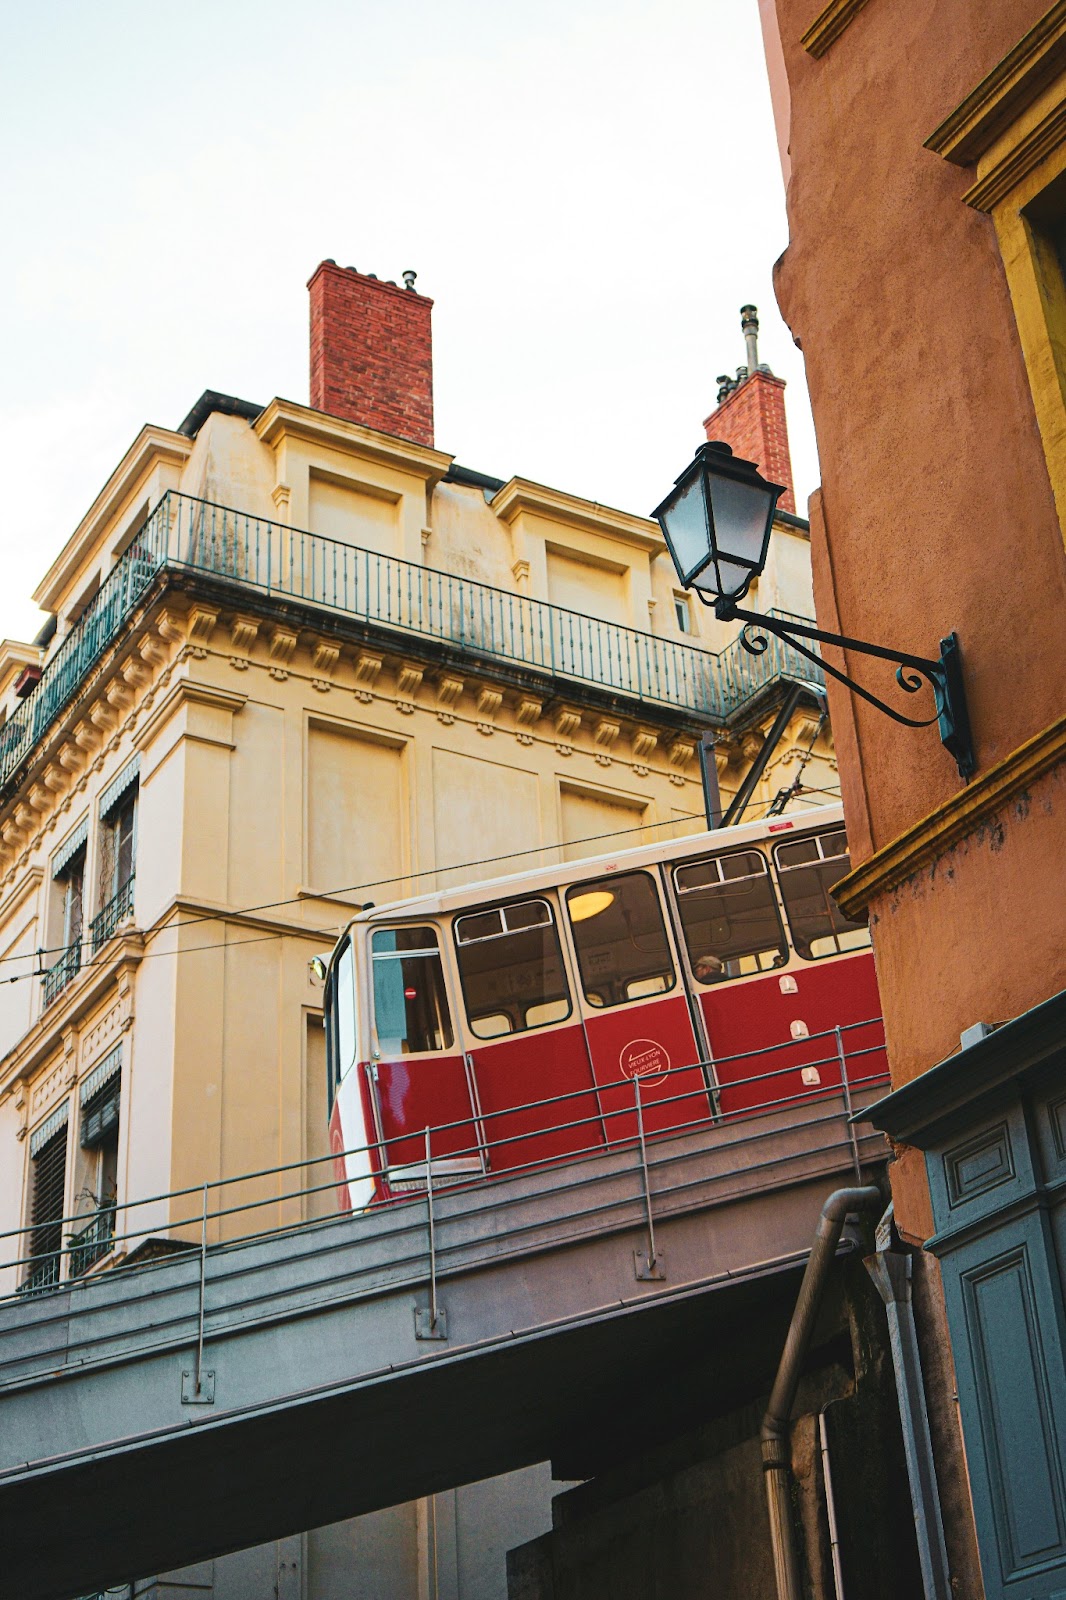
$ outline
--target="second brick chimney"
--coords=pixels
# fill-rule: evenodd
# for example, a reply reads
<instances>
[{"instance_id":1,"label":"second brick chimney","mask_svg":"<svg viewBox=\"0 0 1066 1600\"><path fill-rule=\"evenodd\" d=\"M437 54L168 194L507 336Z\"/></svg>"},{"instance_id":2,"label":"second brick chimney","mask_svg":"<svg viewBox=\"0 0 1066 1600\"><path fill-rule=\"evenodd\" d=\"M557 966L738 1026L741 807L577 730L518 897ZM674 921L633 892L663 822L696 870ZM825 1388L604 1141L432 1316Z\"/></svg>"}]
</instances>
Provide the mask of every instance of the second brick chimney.
<instances>
[{"instance_id":1,"label":"second brick chimney","mask_svg":"<svg viewBox=\"0 0 1066 1600\"><path fill-rule=\"evenodd\" d=\"M432 371L431 300L413 291L414 272L404 273L406 288L326 260L320 263L308 285L310 293L310 404L315 409L428 447L434 445Z\"/></svg>"},{"instance_id":2,"label":"second brick chimney","mask_svg":"<svg viewBox=\"0 0 1066 1600\"><path fill-rule=\"evenodd\" d=\"M721 440L731 446L734 454L754 462L766 478L786 487L778 502L781 509L795 513L794 489L784 404L785 381L757 362L758 321L755 306L744 306L740 312L749 364L739 369L735 380L727 377L719 378L718 406L703 423L708 440Z\"/></svg>"}]
</instances>

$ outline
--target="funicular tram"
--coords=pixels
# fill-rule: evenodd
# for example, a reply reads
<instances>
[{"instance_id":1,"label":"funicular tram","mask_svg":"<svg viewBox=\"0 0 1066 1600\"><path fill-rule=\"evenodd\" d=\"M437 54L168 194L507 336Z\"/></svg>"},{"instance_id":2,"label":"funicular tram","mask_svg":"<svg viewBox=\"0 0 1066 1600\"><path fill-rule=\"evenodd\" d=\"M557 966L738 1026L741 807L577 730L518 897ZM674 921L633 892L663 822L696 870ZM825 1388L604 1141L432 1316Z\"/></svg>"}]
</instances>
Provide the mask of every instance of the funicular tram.
<instances>
[{"instance_id":1,"label":"funicular tram","mask_svg":"<svg viewBox=\"0 0 1066 1600\"><path fill-rule=\"evenodd\" d=\"M636 1136L635 1079L639 1079L641 1115L648 1136L742 1116L835 1088L886 1075L883 1029L868 930L844 917L829 891L850 866L841 808L836 806L530 871L364 910L345 929L330 958L325 994L331 1147L341 1209L354 1209L426 1188L426 1129L430 1130L433 1183L475 1180L600 1149Z\"/></svg>"}]
</instances>

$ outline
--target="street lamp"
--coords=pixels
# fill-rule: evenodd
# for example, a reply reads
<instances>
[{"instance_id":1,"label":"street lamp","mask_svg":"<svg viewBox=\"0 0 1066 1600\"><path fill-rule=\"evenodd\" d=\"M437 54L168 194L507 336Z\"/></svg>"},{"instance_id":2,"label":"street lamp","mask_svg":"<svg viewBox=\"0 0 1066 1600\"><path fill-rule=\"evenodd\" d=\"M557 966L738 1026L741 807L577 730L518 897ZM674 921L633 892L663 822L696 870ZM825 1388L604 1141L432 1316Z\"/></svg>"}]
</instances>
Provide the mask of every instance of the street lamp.
<instances>
[{"instance_id":1,"label":"street lamp","mask_svg":"<svg viewBox=\"0 0 1066 1600\"><path fill-rule=\"evenodd\" d=\"M737 458L726 443L714 441L701 445L693 461L677 479L673 489L652 514L659 523L682 586L693 589L721 620L745 622L740 642L752 655L766 652L770 634L778 636L846 686L904 726L919 728L938 723L941 741L954 758L963 779L971 777L975 764L957 637L953 632L941 641L939 659L930 660L815 628L794 620L742 610L738 604L765 565L775 509L783 487L763 479L754 463ZM933 692L934 716L922 720L906 716L805 646L801 640L825 643L894 663L899 688L912 695L926 682Z\"/></svg>"}]
</instances>

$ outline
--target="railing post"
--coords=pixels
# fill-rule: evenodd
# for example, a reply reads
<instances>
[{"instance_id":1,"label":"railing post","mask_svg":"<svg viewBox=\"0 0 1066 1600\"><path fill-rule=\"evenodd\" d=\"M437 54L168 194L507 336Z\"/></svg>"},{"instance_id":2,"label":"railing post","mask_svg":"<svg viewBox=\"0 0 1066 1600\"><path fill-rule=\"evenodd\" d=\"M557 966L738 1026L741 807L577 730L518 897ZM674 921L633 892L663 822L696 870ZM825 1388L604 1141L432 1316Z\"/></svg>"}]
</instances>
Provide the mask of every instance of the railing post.
<instances>
[{"instance_id":1,"label":"railing post","mask_svg":"<svg viewBox=\"0 0 1066 1600\"><path fill-rule=\"evenodd\" d=\"M657 1251L654 1230L654 1225L647 1160L640 1078L637 1074L633 1079L638 1136L638 1143L645 1207L647 1238L647 1252L634 1251L635 1276L640 1281L660 1281L664 1279L663 1258Z\"/></svg>"},{"instance_id":2,"label":"railing post","mask_svg":"<svg viewBox=\"0 0 1066 1600\"><path fill-rule=\"evenodd\" d=\"M439 1306L437 1294L435 1222L432 1179L431 1130L428 1126L425 1131L425 1154L430 1276L430 1304L428 1308L416 1307L414 1312L416 1340L447 1340L447 1322L445 1310Z\"/></svg>"},{"instance_id":3,"label":"railing post","mask_svg":"<svg viewBox=\"0 0 1066 1600\"><path fill-rule=\"evenodd\" d=\"M183 1404L210 1404L214 1403L215 1383L215 1371L203 1369L204 1322L208 1203L208 1182L203 1185L202 1221L199 1270L198 1333L195 1372L183 1371L181 1399Z\"/></svg>"},{"instance_id":4,"label":"railing post","mask_svg":"<svg viewBox=\"0 0 1066 1600\"><path fill-rule=\"evenodd\" d=\"M841 1071L842 1094L845 1111L846 1125L851 1145L854 1170L857 1181L861 1181L861 1167L856 1129L851 1120L853 1107L847 1073L847 1064L841 1028L838 1024L835 1030L837 1052Z\"/></svg>"}]
</instances>

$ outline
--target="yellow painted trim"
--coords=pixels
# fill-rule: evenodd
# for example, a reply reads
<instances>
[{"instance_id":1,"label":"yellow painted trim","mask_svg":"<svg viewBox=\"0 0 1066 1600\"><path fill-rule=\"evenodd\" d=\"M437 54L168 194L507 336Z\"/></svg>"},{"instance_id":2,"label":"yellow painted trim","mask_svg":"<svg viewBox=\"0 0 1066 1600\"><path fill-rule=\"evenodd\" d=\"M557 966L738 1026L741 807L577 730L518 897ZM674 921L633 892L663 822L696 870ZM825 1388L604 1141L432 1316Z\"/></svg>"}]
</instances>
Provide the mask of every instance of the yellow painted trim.
<instances>
[{"instance_id":1,"label":"yellow painted trim","mask_svg":"<svg viewBox=\"0 0 1066 1600\"><path fill-rule=\"evenodd\" d=\"M570 526L578 526L618 538L649 551L663 551L665 543L657 522L516 477L508 481L491 499L491 508L500 519L509 524L524 511Z\"/></svg>"},{"instance_id":2,"label":"yellow painted trim","mask_svg":"<svg viewBox=\"0 0 1066 1600\"><path fill-rule=\"evenodd\" d=\"M801 37L801 46L818 59L824 55L865 4L867 0L831 0Z\"/></svg>"},{"instance_id":3,"label":"yellow painted trim","mask_svg":"<svg viewBox=\"0 0 1066 1600\"><path fill-rule=\"evenodd\" d=\"M988 214L1026 177L1066 140L1066 101L1051 109L1045 117L1007 153L990 167L962 198L975 209Z\"/></svg>"},{"instance_id":4,"label":"yellow painted trim","mask_svg":"<svg viewBox=\"0 0 1066 1600\"><path fill-rule=\"evenodd\" d=\"M1031 785L1066 758L1066 714L1018 748L915 825L875 853L836 884L832 892L844 914L854 919L866 912L873 899L894 888L952 848L1003 807L1011 797Z\"/></svg>"},{"instance_id":5,"label":"yellow painted trim","mask_svg":"<svg viewBox=\"0 0 1066 1600\"><path fill-rule=\"evenodd\" d=\"M1066 0L1059 0L925 141L925 147L958 165L970 165L985 152L1008 124L1035 98L1066 61Z\"/></svg>"},{"instance_id":6,"label":"yellow painted trim","mask_svg":"<svg viewBox=\"0 0 1066 1600\"><path fill-rule=\"evenodd\" d=\"M433 486L441 480L454 460L453 456L290 401L274 398L251 426L263 443L275 448L288 436L339 450L356 458L362 457L384 463L417 476Z\"/></svg>"}]
</instances>

